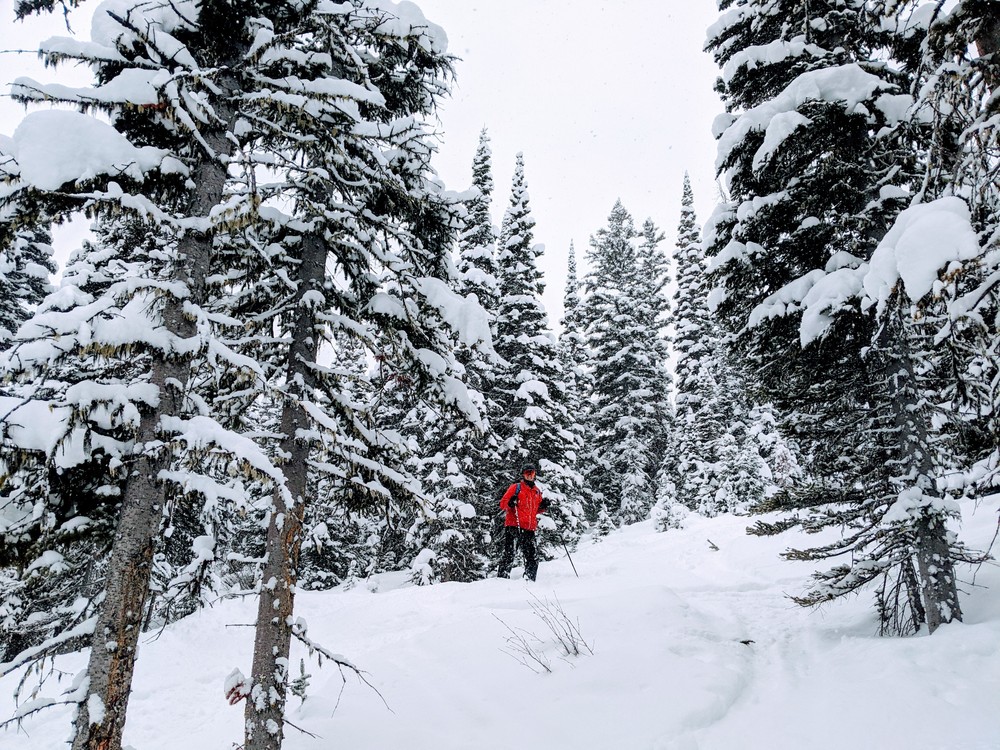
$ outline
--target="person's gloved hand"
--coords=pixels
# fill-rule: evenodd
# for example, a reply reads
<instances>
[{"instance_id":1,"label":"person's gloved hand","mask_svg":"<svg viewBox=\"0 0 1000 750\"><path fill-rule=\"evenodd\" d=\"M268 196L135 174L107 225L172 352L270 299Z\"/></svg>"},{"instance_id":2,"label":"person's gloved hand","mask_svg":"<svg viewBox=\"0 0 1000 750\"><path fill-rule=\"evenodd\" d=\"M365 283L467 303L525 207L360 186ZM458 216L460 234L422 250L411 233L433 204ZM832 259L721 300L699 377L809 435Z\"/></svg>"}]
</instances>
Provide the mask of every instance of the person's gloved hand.
<instances>
[{"instance_id":1,"label":"person's gloved hand","mask_svg":"<svg viewBox=\"0 0 1000 750\"><path fill-rule=\"evenodd\" d=\"M510 510L514 510L517 506L518 502L518 498L514 497L512 497L508 502L508 507Z\"/></svg>"}]
</instances>

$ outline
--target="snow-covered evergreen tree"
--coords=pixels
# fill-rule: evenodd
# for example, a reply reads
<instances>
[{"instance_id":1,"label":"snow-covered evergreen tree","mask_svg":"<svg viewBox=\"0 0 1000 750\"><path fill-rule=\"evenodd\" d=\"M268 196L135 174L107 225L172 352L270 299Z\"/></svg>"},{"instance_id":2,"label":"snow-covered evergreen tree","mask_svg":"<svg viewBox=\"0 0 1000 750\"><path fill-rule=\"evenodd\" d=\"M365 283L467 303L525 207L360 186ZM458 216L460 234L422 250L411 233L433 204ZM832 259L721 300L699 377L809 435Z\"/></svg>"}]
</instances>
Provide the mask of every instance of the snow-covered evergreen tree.
<instances>
[{"instance_id":1,"label":"snow-covered evergreen tree","mask_svg":"<svg viewBox=\"0 0 1000 750\"><path fill-rule=\"evenodd\" d=\"M705 258L700 239L689 178L685 174L675 254L678 278L673 317L675 325L676 380L675 393L676 422L673 455L668 455L664 469L666 488L658 502L657 516L665 513L675 502L708 516L723 512L744 512L787 484L798 464L780 433L770 405L753 406L747 392L748 388L739 370L729 362L723 332L708 310L709 286Z\"/></svg>"},{"instance_id":2,"label":"snow-covered evergreen tree","mask_svg":"<svg viewBox=\"0 0 1000 750\"><path fill-rule=\"evenodd\" d=\"M16 204L5 207L5 216L0 217L0 347L6 346L20 325L29 317L31 312L51 289L50 278L56 270L52 257L51 235L43 216L30 217L21 215L25 209ZM5 137L0 137L0 170L4 161L11 158L4 150L12 148L13 142Z\"/></svg>"},{"instance_id":3,"label":"snow-covered evergreen tree","mask_svg":"<svg viewBox=\"0 0 1000 750\"><path fill-rule=\"evenodd\" d=\"M481 427L431 415L426 423L417 425L414 432L424 443L423 473L431 505L410 530L410 545L421 560L415 567L415 579L422 583L438 580L474 580L485 577L491 564L488 552L495 530L497 503L503 465L498 439L491 426L501 412L498 396L497 356L485 348L458 344L456 356L464 368L466 381L484 422ZM458 241L458 293L465 297L474 296L484 308L489 318L491 335L495 334L499 289L495 234L490 213L493 189L490 140L484 127L472 165L472 197L465 202L466 214Z\"/></svg>"},{"instance_id":4,"label":"snow-covered evergreen tree","mask_svg":"<svg viewBox=\"0 0 1000 750\"><path fill-rule=\"evenodd\" d=\"M671 483L666 462L672 461L676 452L675 411L673 404L674 388L673 378L669 365L672 346L673 309L666 291L671 282L668 256L659 248L665 236L648 217L643 224L637 254L638 277L635 293L644 327L647 331L647 371L644 375L649 383L647 410L658 416L661 425L653 433L649 447L660 457L654 475L654 503Z\"/></svg>"},{"instance_id":5,"label":"snow-covered evergreen tree","mask_svg":"<svg viewBox=\"0 0 1000 750\"><path fill-rule=\"evenodd\" d=\"M932 122L932 131L919 198L924 218L952 223L947 233L955 244L936 256L938 279L930 293L919 299L906 288L907 295L919 311L920 321L934 341L935 374L941 391L936 401L950 420L947 428L956 461L947 481L950 487L978 497L991 495L1000 484L1000 403L996 386L1000 365L997 274L1000 269L1000 189L991 172L997 162L1000 127L995 104L1000 78L1000 18L996 2L965 1L938 8L931 21L921 63L929 75L918 102L921 114ZM895 27L907 22L907 9L879 2L885 19ZM967 205L968 223L965 210L954 201L956 195Z\"/></svg>"},{"instance_id":6,"label":"snow-covered evergreen tree","mask_svg":"<svg viewBox=\"0 0 1000 750\"><path fill-rule=\"evenodd\" d=\"M567 262L567 276L564 294L564 315L561 321L562 329L558 341L560 368L566 384L568 413L571 419L568 428L575 436L575 444L582 446L584 442L585 425L589 387L588 355L584 333L582 283L578 276L575 248L571 241ZM595 505L590 488L585 485L580 488L578 498L587 516L592 519ZM580 472L581 451L575 451L572 467L576 474Z\"/></svg>"},{"instance_id":7,"label":"snow-covered evergreen tree","mask_svg":"<svg viewBox=\"0 0 1000 750\"><path fill-rule=\"evenodd\" d=\"M20 80L15 93L26 100L48 97L99 104L113 116L113 125L67 112L30 114L15 134L13 159L5 165L10 199L53 196L53 211L72 198L112 217L122 211L145 224L150 246L128 247L130 268L97 297L69 285L20 343L10 371L28 388L37 373L51 372L54 364L85 373L87 358L110 361L83 389L62 385L51 395L36 390L18 416L36 403L57 422L49 438L7 422L11 446L55 462L67 444L108 450L113 467L125 473L119 529L109 556L106 593L97 615L53 639L94 634L90 666L69 700L80 703L75 747L119 747L136 644L149 595L150 565L164 510L179 497L200 497L208 506L247 500L249 481L269 485L269 533L263 584L264 604L247 710L247 748L277 747L282 733L288 639L306 632L291 616L305 498L312 471L340 478L359 503L401 502L419 490L402 468L407 445L379 420L377 399L361 403L340 385L341 373L316 363L322 338L345 331L397 372L406 372L425 398L475 414L449 355L449 323L467 345L483 334L461 326L475 317L448 289L452 210L430 175L428 160L432 151L420 122L443 91L448 62L434 28L412 14L387 24L389 9L363 3L326 14L292 3L267 4L139 4L95 22L93 43L57 40L50 45L51 60L82 59L98 70L97 86L78 90ZM279 430L276 436L244 434L246 408L265 396L277 400ZM214 554L217 539L195 538L194 562ZM256 180L258 164L275 168L278 179L264 184ZM39 163L38 138L63 145ZM57 129L80 136L61 143L50 136ZM286 616L274 619L274 598Z\"/></svg>"},{"instance_id":8,"label":"snow-covered evergreen tree","mask_svg":"<svg viewBox=\"0 0 1000 750\"><path fill-rule=\"evenodd\" d=\"M566 285L564 295L564 315L561 321L562 330L559 337L559 353L561 366L567 385L571 413L581 415L587 391L587 365L588 359L583 328L584 324L581 293L582 285L579 279L574 245L571 243L568 253Z\"/></svg>"},{"instance_id":9,"label":"snow-covered evergreen tree","mask_svg":"<svg viewBox=\"0 0 1000 750\"><path fill-rule=\"evenodd\" d=\"M120 275L97 297L70 282L25 330L9 359L8 373L28 388L55 372L70 373L75 381L19 393L26 404L7 420L7 438L19 449L35 449L51 467L79 465L101 451L122 482L121 507L101 595L83 604L98 611L49 639L52 646L69 637L93 637L90 663L69 700L79 703L75 747L120 746L136 645L148 604L153 548L167 506L191 492L224 492L220 486L192 479L186 468L197 464L210 471L236 446L231 441L214 455L208 446L224 435L192 385L193 360L205 366L198 379L212 379L213 372L231 382L247 376L247 369L215 335L215 323L203 311L211 268L215 214L217 224L233 220L241 204L234 200L226 213L219 213L235 142L226 134L233 115L234 76L225 64L234 53L226 23L196 32L184 10L144 5L97 17L91 44L57 38L45 51L50 63L79 59L95 67L96 86L79 89L18 80L13 91L20 100L56 99L103 109L113 117L110 125L83 114L61 111L29 114L13 135L15 154L6 169L14 200L26 195L54 213L85 204L109 220L124 211L146 228L132 235ZM14 427L37 406L56 417L45 443ZM254 459L235 448L236 460L249 467ZM213 70L209 75L188 75L202 65ZM219 8L203 3L204 20ZM42 502L60 503L58 494ZM149 238L136 247L135 237Z\"/></svg>"},{"instance_id":10,"label":"snow-covered evergreen tree","mask_svg":"<svg viewBox=\"0 0 1000 750\"><path fill-rule=\"evenodd\" d=\"M483 307L489 312L497 309L499 296L496 239L491 216L491 209L494 184L492 169L492 155L488 133L484 127L480 135L479 143L472 164L472 197L465 202L466 214L459 240L458 270L460 274L459 290L464 295L475 294Z\"/></svg>"},{"instance_id":11,"label":"snow-covered evergreen tree","mask_svg":"<svg viewBox=\"0 0 1000 750\"><path fill-rule=\"evenodd\" d=\"M706 236L717 290L712 299L729 331L736 334L734 360L752 372L756 403L774 401L787 416L782 425L812 459L805 469L814 479L800 485L787 502L816 509L798 518L812 529L834 524L849 529L841 542L791 555L808 559L846 558L832 570L817 574L818 585L800 601L811 604L829 600L881 579L903 580L911 601L923 600L908 622L917 625L925 619L932 631L941 623L961 618L953 564L965 554L946 528L953 511L934 488L937 467L929 432L934 421L923 396L915 354L920 342L887 306L875 310L861 299L871 259L909 195L918 154L912 149L919 123L910 119L913 60L884 58L885 49L901 55L920 44L899 45L891 24L873 23L864 2L721 2L722 17L710 30L709 46L723 70L719 85L728 113L717 121L718 168L725 177L731 198L717 209Z\"/></svg>"},{"instance_id":12,"label":"snow-covered evergreen tree","mask_svg":"<svg viewBox=\"0 0 1000 750\"><path fill-rule=\"evenodd\" d=\"M433 178L429 160L434 151L425 123L445 90L450 66L441 31L413 10L397 15L379 3L360 3L335 13L291 12L274 19L282 32L258 37L257 46L272 93L256 99L264 129L258 150L281 158L283 179L273 184L275 207L269 211L276 278L285 281L267 313L283 340L275 366L275 392L280 402L279 454L282 479L271 497L252 674L246 684L246 748L273 748L280 745L288 678L286 666L291 638L308 641L305 624L293 615L298 563L312 487L324 480L349 499L348 507L381 507L389 514L426 497L411 469L413 444L381 411L380 381L413 395L414 409L460 423L480 420L453 354L453 344L489 347L489 325L478 303L452 292L455 272L450 256L458 210ZM321 342L347 336L371 354L379 369L371 394L354 387L352 373L320 363ZM290 112L280 92L309 106Z\"/></svg>"},{"instance_id":13,"label":"snow-covered evergreen tree","mask_svg":"<svg viewBox=\"0 0 1000 750\"><path fill-rule=\"evenodd\" d=\"M668 457L668 475L673 485L660 501L668 507L674 501L707 514L714 510L717 481L713 471L717 458L715 451L732 414L735 393L724 400L718 377L721 349L721 334L709 313L707 303L709 287L689 177L685 175L682 196L681 214L676 243L677 289L674 296L675 405L676 419L674 454Z\"/></svg>"},{"instance_id":14,"label":"snow-covered evergreen tree","mask_svg":"<svg viewBox=\"0 0 1000 750\"><path fill-rule=\"evenodd\" d=\"M568 409L568 389L559 366L559 354L555 338L549 327L547 314L541 301L544 284L538 260L544 248L533 243L534 218L531 214L522 154L517 154L509 206L502 222L498 252L500 288L495 345L496 352L504 362L499 377L499 400L501 408L492 429L501 440L501 453L504 463L503 474L515 481L521 464L527 461L537 464L539 480L557 515L573 532L583 517L579 498L580 477L572 467L579 447Z\"/></svg>"},{"instance_id":15,"label":"snow-covered evergreen tree","mask_svg":"<svg viewBox=\"0 0 1000 750\"><path fill-rule=\"evenodd\" d=\"M585 303L586 340L591 359L587 453L584 461L587 485L595 494L595 502L605 502L620 524L643 520L655 504L657 473L662 462L671 416L669 402L666 340L662 335L664 302L660 299L663 282L657 275L656 245L660 238L651 223L641 251L631 216L618 201L613 208L606 227L599 230L591 239Z\"/></svg>"}]
</instances>

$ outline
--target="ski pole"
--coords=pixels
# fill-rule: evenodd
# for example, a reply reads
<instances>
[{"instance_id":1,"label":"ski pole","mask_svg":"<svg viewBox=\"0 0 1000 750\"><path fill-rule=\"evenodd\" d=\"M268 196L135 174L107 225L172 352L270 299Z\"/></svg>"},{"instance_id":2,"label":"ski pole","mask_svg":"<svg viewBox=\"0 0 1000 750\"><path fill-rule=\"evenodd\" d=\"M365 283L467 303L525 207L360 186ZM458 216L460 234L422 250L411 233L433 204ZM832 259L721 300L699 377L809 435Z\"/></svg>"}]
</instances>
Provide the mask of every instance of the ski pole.
<instances>
[{"instance_id":1,"label":"ski pole","mask_svg":"<svg viewBox=\"0 0 1000 750\"><path fill-rule=\"evenodd\" d=\"M557 533L562 544L576 576L576 577L580 577L571 556L567 545L561 532L556 528Z\"/></svg>"}]
</instances>

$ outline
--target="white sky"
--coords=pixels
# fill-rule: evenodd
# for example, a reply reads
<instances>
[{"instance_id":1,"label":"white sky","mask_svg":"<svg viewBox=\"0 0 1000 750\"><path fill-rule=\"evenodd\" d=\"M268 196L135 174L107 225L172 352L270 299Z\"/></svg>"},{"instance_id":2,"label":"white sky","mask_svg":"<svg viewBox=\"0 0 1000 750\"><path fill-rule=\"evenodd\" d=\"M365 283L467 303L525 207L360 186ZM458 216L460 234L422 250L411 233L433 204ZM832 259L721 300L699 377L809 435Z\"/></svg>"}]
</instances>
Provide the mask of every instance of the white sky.
<instances>
[{"instance_id":1,"label":"white sky","mask_svg":"<svg viewBox=\"0 0 1000 750\"><path fill-rule=\"evenodd\" d=\"M535 241L545 245L546 303L554 327L561 316L567 252L571 240L581 261L591 234L602 226L618 197L638 223L651 216L673 243L678 217L683 172L690 172L700 221L705 221L717 196L713 172L715 149L709 126L722 107L712 89L717 71L710 57L701 51L706 27L718 16L712 0L416 0L428 18L446 29L451 53L460 57L453 94L441 108L441 144L436 166L449 189L464 190L471 181L471 164L482 126L489 128L494 156L494 216L498 225L507 203L515 153L522 151L536 227ZM33 49L40 39L67 34L60 15L13 25L13 0L0 0L0 50ZM52 79L33 54L0 53L0 82L5 84L21 75ZM24 111L6 97L0 99L0 133L11 134ZM89 17L99 0L89 0L73 17L74 32L89 36ZM57 243L74 243L71 232L57 237ZM56 247L60 256L72 248Z\"/></svg>"},{"instance_id":2,"label":"white sky","mask_svg":"<svg viewBox=\"0 0 1000 750\"><path fill-rule=\"evenodd\" d=\"M617 197L639 224L650 216L673 243L679 218L682 180L686 169L691 176L700 221L706 220L717 195L714 178L715 143L711 135L711 121L723 108L712 88L718 71L710 57L702 51L706 28L718 18L714 1L701 0L417 0L429 20L445 27L451 53L460 57L453 96L442 106L443 141L437 167L449 188L464 188L471 180L471 165L482 126L489 128L493 148L494 216L498 224L507 205L515 153L524 151L526 176L536 225L535 240L547 246L543 264L548 285L545 301L554 325L561 315L567 253L571 240L581 260L592 234L604 224Z\"/></svg>"}]
</instances>

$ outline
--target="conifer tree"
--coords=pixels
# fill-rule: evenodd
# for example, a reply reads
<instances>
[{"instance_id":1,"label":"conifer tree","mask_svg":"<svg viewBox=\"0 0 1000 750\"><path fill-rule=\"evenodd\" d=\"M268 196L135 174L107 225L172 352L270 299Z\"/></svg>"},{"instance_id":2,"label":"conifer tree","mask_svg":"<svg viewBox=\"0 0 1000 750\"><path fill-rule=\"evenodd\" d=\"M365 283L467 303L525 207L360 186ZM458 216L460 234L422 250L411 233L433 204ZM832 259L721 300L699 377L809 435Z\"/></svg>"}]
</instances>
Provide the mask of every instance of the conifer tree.
<instances>
[{"instance_id":1,"label":"conifer tree","mask_svg":"<svg viewBox=\"0 0 1000 750\"><path fill-rule=\"evenodd\" d=\"M663 514L668 527L674 522L668 508L675 502L706 515L746 510L786 483L796 464L774 422L769 405L754 406L744 394L748 390L738 369L729 362L721 330L709 311L707 270L696 222L690 181L685 174L676 251L678 282L675 294L676 420L674 450L665 464L666 489L658 503L657 514ZM791 461L791 466L776 466Z\"/></svg>"},{"instance_id":2,"label":"conifer tree","mask_svg":"<svg viewBox=\"0 0 1000 750\"><path fill-rule=\"evenodd\" d=\"M549 328L547 315L540 299L545 285L537 262L544 248L533 243L534 219L531 212L522 156L519 152L516 159L510 202L502 223L498 253L500 301L498 307L495 349L502 361L498 399L501 409L492 427L500 440L504 475L512 476L526 460L538 464L539 478L556 512L573 531L583 515L579 499L580 477L571 467L578 448L567 408L568 391L560 367L556 340Z\"/></svg>"},{"instance_id":3,"label":"conifer tree","mask_svg":"<svg viewBox=\"0 0 1000 750\"><path fill-rule=\"evenodd\" d=\"M453 339L468 347L489 343L489 330L475 301L459 297L449 287L455 274L449 256L457 210L431 177L429 136L424 124L445 91L450 64L439 29L413 13L387 23L386 8L363 3L339 13L290 14L283 34L270 35L258 48L268 65L268 81L282 80L290 95L309 97L307 111L289 113L279 96L259 101L269 125L262 145L285 158L284 182L274 188L295 209L283 217L274 211L278 263L286 286L268 313L285 339L276 366L275 392L281 403L279 456L282 480L274 489L266 543L252 673L239 692L246 692L246 749L280 747L289 677L287 667L290 642L295 637L315 649L303 622L292 615L310 486L322 476L341 484L356 506L403 506L425 496L408 465L412 448L396 424L387 423L377 398L365 402L354 388L342 385L343 373L319 364L320 341L346 336L357 339L392 380L417 393L416 409L435 409L442 419L478 422L478 412L459 377L462 371L452 354Z\"/></svg>"},{"instance_id":4,"label":"conifer tree","mask_svg":"<svg viewBox=\"0 0 1000 750\"><path fill-rule=\"evenodd\" d=\"M7 211L16 215L0 219L0 279L0 346L5 346L16 332L18 327L29 317L31 312L51 289L49 280L56 270L52 257L50 230L40 224L24 226L10 206ZM0 162L4 158L0 141Z\"/></svg>"},{"instance_id":5,"label":"conifer tree","mask_svg":"<svg viewBox=\"0 0 1000 750\"><path fill-rule=\"evenodd\" d=\"M599 230L591 239L585 308L587 346L590 353L591 382L588 451L585 461L587 485L600 495L595 500L605 502L621 524L643 520L655 504L656 479L667 437L670 418L666 343L661 333L664 304L659 298L663 283L656 275L655 247L661 238L651 223L641 251L631 216L618 201L613 208L606 227Z\"/></svg>"},{"instance_id":6,"label":"conifer tree","mask_svg":"<svg viewBox=\"0 0 1000 750\"><path fill-rule=\"evenodd\" d=\"M498 303L498 269L496 255L496 239L490 212L494 187L492 171L492 155L488 133L485 127L481 132L479 142L472 166L472 179L473 196L465 203L466 215L459 240L458 270L460 274L459 291L464 295L475 294L486 311L495 311Z\"/></svg>"},{"instance_id":7,"label":"conifer tree","mask_svg":"<svg viewBox=\"0 0 1000 750\"><path fill-rule=\"evenodd\" d=\"M583 446L589 384L588 357L584 332L582 284L578 276L575 249L571 241L567 263L567 277L564 295L564 316L561 322L562 330L558 340L559 361L567 389L567 407L571 420L568 428L574 435L575 445ZM579 501L588 520L595 519L596 506L591 488L585 485L579 489ZM581 450L573 452L570 464L575 473L581 473Z\"/></svg>"},{"instance_id":8,"label":"conifer tree","mask_svg":"<svg viewBox=\"0 0 1000 750\"><path fill-rule=\"evenodd\" d=\"M1000 77L1000 23L997 2L962 1L946 9L938 8L930 23L922 60L929 77L918 102L922 113L933 125L919 198L929 211L954 207L962 214L961 223L950 231L951 237L966 235L970 257L940 256L939 279L931 294L914 301L921 314L921 322L939 344L935 348L937 376L943 388L938 400L949 419L949 431L956 459L949 485L973 497L988 496L1000 485L1000 439L1000 412L996 385L1000 364L997 274L1000 263L996 249L1000 243L1000 189L990 172L997 159L998 128L996 98ZM892 23L906 22L906 9L879 2L882 16ZM964 210L953 201L959 195L968 207L968 225L964 221ZM974 233L978 250L971 253Z\"/></svg>"},{"instance_id":9,"label":"conifer tree","mask_svg":"<svg viewBox=\"0 0 1000 750\"><path fill-rule=\"evenodd\" d=\"M93 356L138 362L125 378L80 392L87 402L68 402L72 387L32 397L64 422L57 435L111 448L113 461L125 466L121 520L108 562L107 592L97 616L50 640L55 647L69 636L92 635L91 664L69 700L80 703L75 747L119 747L136 644L148 598L154 544L168 499L193 493L212 503L247 497L243 478L264 484L271 495L262 618L247 710L247 748L280 745L287 674L281 665L290 635L307 638L291 616L304 498L312 469L341 478L360 502L401 502L418 490L402 467L407 449L398 434L381 424L376 404L358 404L339 384L339 375L316 365L318 346L327 331L347 331L398 372L407 371L426 397L474 416L449 357L445 327L469 317L446 287L452 212L429 178L429 148L418 117L429 113L444 87L447 62L432 26L386 22L385 9L360 5L338 14L314 13L312 5L203 3L197 7L140 5L95 26L98 45L60 41L50 54L54 60L79 58L97 66L98 86L83 91L19 81L18 96L96 102L117 116L114 127L70 116L127 163L89 164L86 179L60 163L59 182L41 182L31 164L15 161L8 169L14 195L52 197L50 210L65 209L66 196L113 215L122 210L144 222L153 246L134 258L128 273L95 299L71 292L59 328L43 321L38 327L63 336L57 355L67 363ZM241 433L248 405L270 396L278 401L280 445L261 446ZM18 355L25 383L55 358L27 339ZM156 77L157 85L102 88L102 84L130 64L134 83ZM284 165L284 179L262 186L253 178L257 163ZM252 323L286 335L281 340L236 334L248 312ZM22 140L53 120L32 115L23 124ZM21 447L38 450L22 432L10 428L6 436ZM331 446L321 460L308 460L316 442ZM326 277L328 255L334 259L337 277ZM270 199L293 210L289 215L267 204ZM274 597L286 616L274 619ZM97 439L110 429L119 442ZM306 111L291 109L288 102L307 103Z\"/></svg>"},{"instance_id":10,"label":"conifer tree","mask_svg":"<svg viewBox=\"0 0 1000 750\"><path fill-rule=\"evenodd\" d=\"M94 368L69 364L102 358L123 361L81 388L61 388L47 406L66 421L53 431L64 441L81 440L84 447L103 447L124 478L117 528L107 559L105 587L96 615L53 638L91 636L90 662L69 699L78 703L74 748L120 747L137 643L149 597L153 552L164 512L179 485L181 494L215 485L189 480L191 465L214 466L226 454L253 471L257 451L246 452L209 414L192 383L195 359L231 381L249 372L215 336L214 322L204 314L216 226L239 218L240 201L231 201L228 212L219 212L228 178L228 161L238 141L228 136L236 113L233 96L239 87L233 63L249 47L243 11L202 2L199 28L179 9L140 5L102 17L94 27L97 45L59 39L47 53L49 61L82 60L95 67L97 85L77 90L18 80L13 93L23 101L52 98L101 108L113 116L115 125L107 125L81 114L45 111L28 116L14 135L19 149L10 171L19 195L31 196L52 213L86 202L93 211L112 217L123 210L150 226L147 235L160 241L147 254L139 253L129 271L97 299L73 298L56 313L60 327L48 326L53 352L47 353L38 333L19 350L14 366L26 381L60 361L72 372ZM59 166L54 172L32 161L38 152L25 146L56 128L89 138L49 144L48 163ZM81 166L80 153L51 151L60 148L92 149L93 156ZM31 403L45 404L47 393L37 393ZM209 447L226 444L214 454Z\"/></svg>"},{"instance_id":11,"label":"conifer tree","mask_svg":"<svg viewBox=\"0 0 1000 750\"><path fill-rule=\"evenodd\" d=\"M724 70L719 85L728 113L718 121L719 153L717 167L726 176L731 197L713 216L706 240L713 261L719 313L730 333L737 333L734 358L753 373L751 397L758 405L774 400L787 416L783 425L811 457L811 482L802 483L785 501L816 510L798 517L808 529L836 525L849 529L842 542L790 554L805 559L851 558L817 575L818 585L799 600L806 604L824 602L877 581L899 581L911 617L882 613L889 629L908 630L926 620L930 630L960 616L953 564L965 554L946 529L953 510L933 488L937 460L928 429L933 422L913 358L921 342L912 327L902 324L889 307L863 306L859 292L874 251L908 196L907 187L915 177L919 123L907 118L913 60L882 61L882 49L902 55L920 44L899 45L889 25L872 23L865 2L720 2L724 15L710 31L709 47ZM786 525L757 527L772 532Z\"/></svg>"},{"instance_id":12,"label":"conifer tree","mask_svg":"<svg viewBox=\"0 0 1000 750\"><path fill-rule=\"evenodd\" d=\"M668 476L673 484L660 503L667 507L674 501L709 514L713 508L717 483L713 468L716 462L715 450L728 422L727 414L731 414L732 399L725 405L720 399L720 386L717 372L721 347L721 335L710 316L708 308L708 282L689 177L685 174L683 185L681 215L676 242L677 288L674 297L674 324L676 430L675 453L668 458ZM727 413L719 413L724 405Z\"/></svg>"},{"instance_id":13,"label":"conifer tree","mask_svg":"<svg viewBox=\"0 0 1000 750\"><path fill-rule=\"evenodd\" d=\"M587 376L586 367L588 359L583 328L581 290L582 286L578 276L575 249L572 241L568 252L567 269L567 277L564 295L564 315L561 321L562 331L559 338L559 351L561 367L567 384L570 411L574 414L581 414L587 391Z\"/></svg>"},{"instance_id":14,"label":"conifer tree","mask_svg":"<svg viewBox=\"0 0 1000 750\"><path fill-rule=\"evenodd\" d=\"M466 423L436 419L429 425L434 445L428 491L433 499L433 516L420 535L419 553L430 542L435 564L425 563L418 575L419 580L437 579L454 580L475 580L486 576L491 561L486 553L495 531L496 505L503 461L500 455L499 441L491 426L500 413L497 373L498 359L492 351L459 344L456 353L483 421L480 429ZM484 127L472 165L473 197L465 203L466 215L458 242L458 294L468 298L473 295L487 315L491 337L495 336L499 289L495 234L490 213L494 188L490 140Z\"/></svg>"},{"instance_id":15,"label":"conifer tree","mask_svg":"<svg viewBox=\"0 0 1000 750\"><path fill-rule=\"evenodd\" d=\"M420 446L419 456L413 456L413 472L423 480L427 501L405 520L406 535L401 541L401 555L410 568L412 580L420 585L445 580L471 581L486 577L491 563L487 551L495 531L498 489L502 460L499 455L499 440L490 427L499 410L496 369L500 361L490 347L454 340L456 358L463 368L464 380L483 422L478 425L446 417L436 410L423 408L411 399L401 400L397 406L407 439ZM483 129L472 165L473 183L459 231L456 263L458 272L452 286L469 303L478 302L483 309L480 323L484 337L495 333L498 289L495 235L490 216L493 185L489 136Z\"/></svg>"},{"instance_id":16,"label":"conifer tree","mask_svg":"<svg viewBox=\"0 0 1000 750\"><path fill-rule=\"evenodd\" d=\"M668 480L662 459L675 453L675 416L672 401L674 387L672 374L668 365L671 356L673 313L666 289L671 282L668 257L660 248L665 236L648 217L644 222L637 251L637 286L635 292L641 322L646 332L644 344L646 348L645 371L642 376L648 381L647 410L652 416L652 423L659 422L655 427L651 423L649 448L661 458L656 462L654 474L654 500Z\"/></svg>"}]
</instances>

